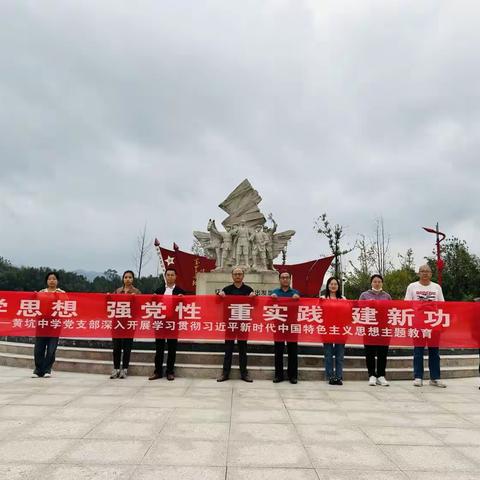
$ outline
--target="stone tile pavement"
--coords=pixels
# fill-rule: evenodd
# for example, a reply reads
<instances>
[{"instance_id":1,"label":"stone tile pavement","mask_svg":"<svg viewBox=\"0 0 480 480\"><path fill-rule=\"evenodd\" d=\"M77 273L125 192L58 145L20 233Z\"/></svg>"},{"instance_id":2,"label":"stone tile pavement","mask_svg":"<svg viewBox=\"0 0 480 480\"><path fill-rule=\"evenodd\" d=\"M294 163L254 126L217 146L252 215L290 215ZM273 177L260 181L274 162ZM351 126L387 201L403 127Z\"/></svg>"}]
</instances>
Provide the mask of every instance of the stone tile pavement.
<instances>
[{"instance_id":1,"label":"stone tile pavement","mask_svg":"<svg viewBox=\"0 0 480 480\"><path fill-rule=\"evenodd\" d=\"M447 380L448 388L443 390L430 387L416 388L409 382L393 382L390 387L369 387L366 382L347 382L343 387L326 385L323 381L274 384L268 381L259 381L249 384L236 380L219 384L212 380L178 378L173 382L134 377L123 380L112 380L100 375L57 372L49 379L31 379L29 370L0 366L0 479L154 480L367 480L477 480L480 476L480 392L477 378Z\"/></svg>"}]
</instances>

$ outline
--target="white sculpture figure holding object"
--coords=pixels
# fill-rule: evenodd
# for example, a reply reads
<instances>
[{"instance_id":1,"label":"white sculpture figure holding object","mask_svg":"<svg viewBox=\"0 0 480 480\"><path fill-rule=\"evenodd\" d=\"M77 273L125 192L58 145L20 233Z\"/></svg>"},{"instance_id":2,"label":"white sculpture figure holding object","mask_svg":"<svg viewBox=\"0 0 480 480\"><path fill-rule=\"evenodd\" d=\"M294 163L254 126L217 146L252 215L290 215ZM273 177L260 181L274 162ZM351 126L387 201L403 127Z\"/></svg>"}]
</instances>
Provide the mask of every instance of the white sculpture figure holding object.
<instances>
[{"instance_id":1,"label":"white sculpture figure holding object","mask_svg":"<svg viewBox=\"0 0 480 480\"><path fill-rule=\"evenodd\" d=\"M267 271L267 245L269 241L269 236L265 234L263 230L261 225L257 225L257 226L250 236L250 240L252 244L252 269L258 271Z\"/></svg>"},{"instance_id":2,"label":"white sculpture figure holding object","mask_svg":"<svg viewBox=\"0 0 480 480\"><path fill-rule=\"evenodd\" d=\"M273 260L278 254L274 256L273 251L274 253L274 237L278 226L274 219L272 214L270 212L268 219L272 221L274 227L270 228L266 226L263 227L263 233L265 237L266 248L267 264L269 269L273 269Z\"/></svg>"}]
</instances>

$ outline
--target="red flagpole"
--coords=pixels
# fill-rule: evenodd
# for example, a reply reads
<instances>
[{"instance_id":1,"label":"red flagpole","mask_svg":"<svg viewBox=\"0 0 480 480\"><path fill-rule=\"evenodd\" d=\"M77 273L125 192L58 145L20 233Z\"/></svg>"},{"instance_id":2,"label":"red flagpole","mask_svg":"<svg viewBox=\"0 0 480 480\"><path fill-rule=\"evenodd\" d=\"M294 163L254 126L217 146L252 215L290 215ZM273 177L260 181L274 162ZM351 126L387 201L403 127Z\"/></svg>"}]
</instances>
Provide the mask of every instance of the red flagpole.
<instances>
[{"instance_id":1,"label":"red flagpole","mask_svg":"<svg viewBox=\"0 0 480 480\"><path fill-rule=\"evenodd\" d=\"M438 221L435 229L426 227L422 228L429 233L434 233L436 236L436 243L437 261L438 283L442 286L442 274L444 267L444 262L441 256L441 247L440 243L445 239L446 235L439 231L439 226Z\"/></svg>"}]
</instances>

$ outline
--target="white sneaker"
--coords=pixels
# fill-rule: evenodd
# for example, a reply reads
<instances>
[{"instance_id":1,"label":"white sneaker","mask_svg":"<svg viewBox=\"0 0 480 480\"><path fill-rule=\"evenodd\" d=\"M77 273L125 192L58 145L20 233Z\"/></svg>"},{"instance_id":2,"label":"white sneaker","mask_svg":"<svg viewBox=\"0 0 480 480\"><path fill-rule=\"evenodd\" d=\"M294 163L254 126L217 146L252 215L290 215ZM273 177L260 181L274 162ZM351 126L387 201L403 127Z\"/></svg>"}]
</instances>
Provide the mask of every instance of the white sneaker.
<instances>
[{"instance_id":1,"label":"white sneaker","mask_svg":"<svg viewBox=\"0 0 480 480\"><path fill-rule=\"evenodd\" d=\"M37 373L33 373L31 377L32 378L39 378L39 375Z\"/></svg>"},{"instance_id":2,"label":"white sneaker","mask_svg":"<svg viewBox=\"0 0 480 480\"><path fill-rule=\"evenodd\" d=\"M418 387L422 387L423 385L423 380L419 378L415 378L413 384L413 386Z\"/></svg>"},{"instance_id":3,"label":"white sneaker","mask_svg":"<svg viewBox=\"0 0 480 480\"><path fill-rule=\"evenodd\" d=\"M110 374L110 379L114 379L119 378L120 372L120 370L119 369L115 369L112 372L111 376Z\"/></svg>"},{"instance_id":4,"label":"white sneaker","mask_svg":"<svg viewBox=\"0 0 480 480\"><path fill-rule=\"evenodd\" d=\"M120 373L118 377L120 379L126 379L127 377L127 369L122 369L121 368Z\"/></svg>"},{"instance_id":5,"label":"white sneaker","mask_svg":"<svg viewBox=\"0 0 480 480\"><path fill-rule=\"evenodd\" d=\"M389 383L384 376L380 376L382 377L378 377L377 382L378 385L383 386L389 386Z\"/></svg>"},{"instance_id":6,"label":"white sneaker","mask_svg":"<svg viewBox=\"0 0 480 480\"><path fill-rule=\"evenodd\" d=\"M50 378L52 376L51 373L45 373L44 378Z\"/></svg>"},{"instance_id":7,"label":"white sneaker","mask_svg":"<svg viewBox=\"0 0 480 480\"><path fill-rule=\"evenodd\" d=\"M377 380L375 376L370 376L369 379L369 385L371 386L375 386L377 384Z\"/></svg>"},{"instance_id":8,"label":"white sneaker","mask_svg":"<svg viewBox=\"0 0 480 480\"><path fill-rule=\"evenodd\" d=\"M430 387L431 386L442 388L446 388L447 387L446 384L445 384L439 380L430 380L429 383Z\"/></svg>"}]
</instances>

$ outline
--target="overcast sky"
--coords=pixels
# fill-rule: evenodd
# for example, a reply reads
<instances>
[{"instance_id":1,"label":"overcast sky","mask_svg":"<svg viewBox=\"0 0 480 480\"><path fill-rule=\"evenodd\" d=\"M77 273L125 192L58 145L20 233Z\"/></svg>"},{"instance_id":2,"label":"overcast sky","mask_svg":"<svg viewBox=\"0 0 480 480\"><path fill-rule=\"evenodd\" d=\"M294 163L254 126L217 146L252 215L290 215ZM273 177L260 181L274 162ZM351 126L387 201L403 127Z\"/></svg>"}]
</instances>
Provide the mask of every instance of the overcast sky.
<instances>
[{"instance_id":1,"label":"overcast sky","mask_svg":"<svg viewBox=\"0 0 480 480\"><path fill-rule=\"evenodd\" d=\"M479 99L480 5L479 1L357 1L257 1L118 1L1 1L0 9L0 254L16 264L99 271L132 268L137 236L146 221L149 237L156 237L169 249L173 240L188 251L193 243L192 230L205 229L208 218L217 218L217 226L227 216L216 206L246 177L264 198L260 206L265 215L272 211L280 228L298 231L289 248L289 263L306 261L328 253L327 242L314 233L313 220L325 211L333 221L346 225L346 242L353 244L357 234L373 235L375 217L382 216L391 238L392 258L412 246L418 263L431 252L434 238L420 229L438 222L446 233L466 240L473 252L480 254L479 183L480 120Z\"/></svg>"}]
</instances>

